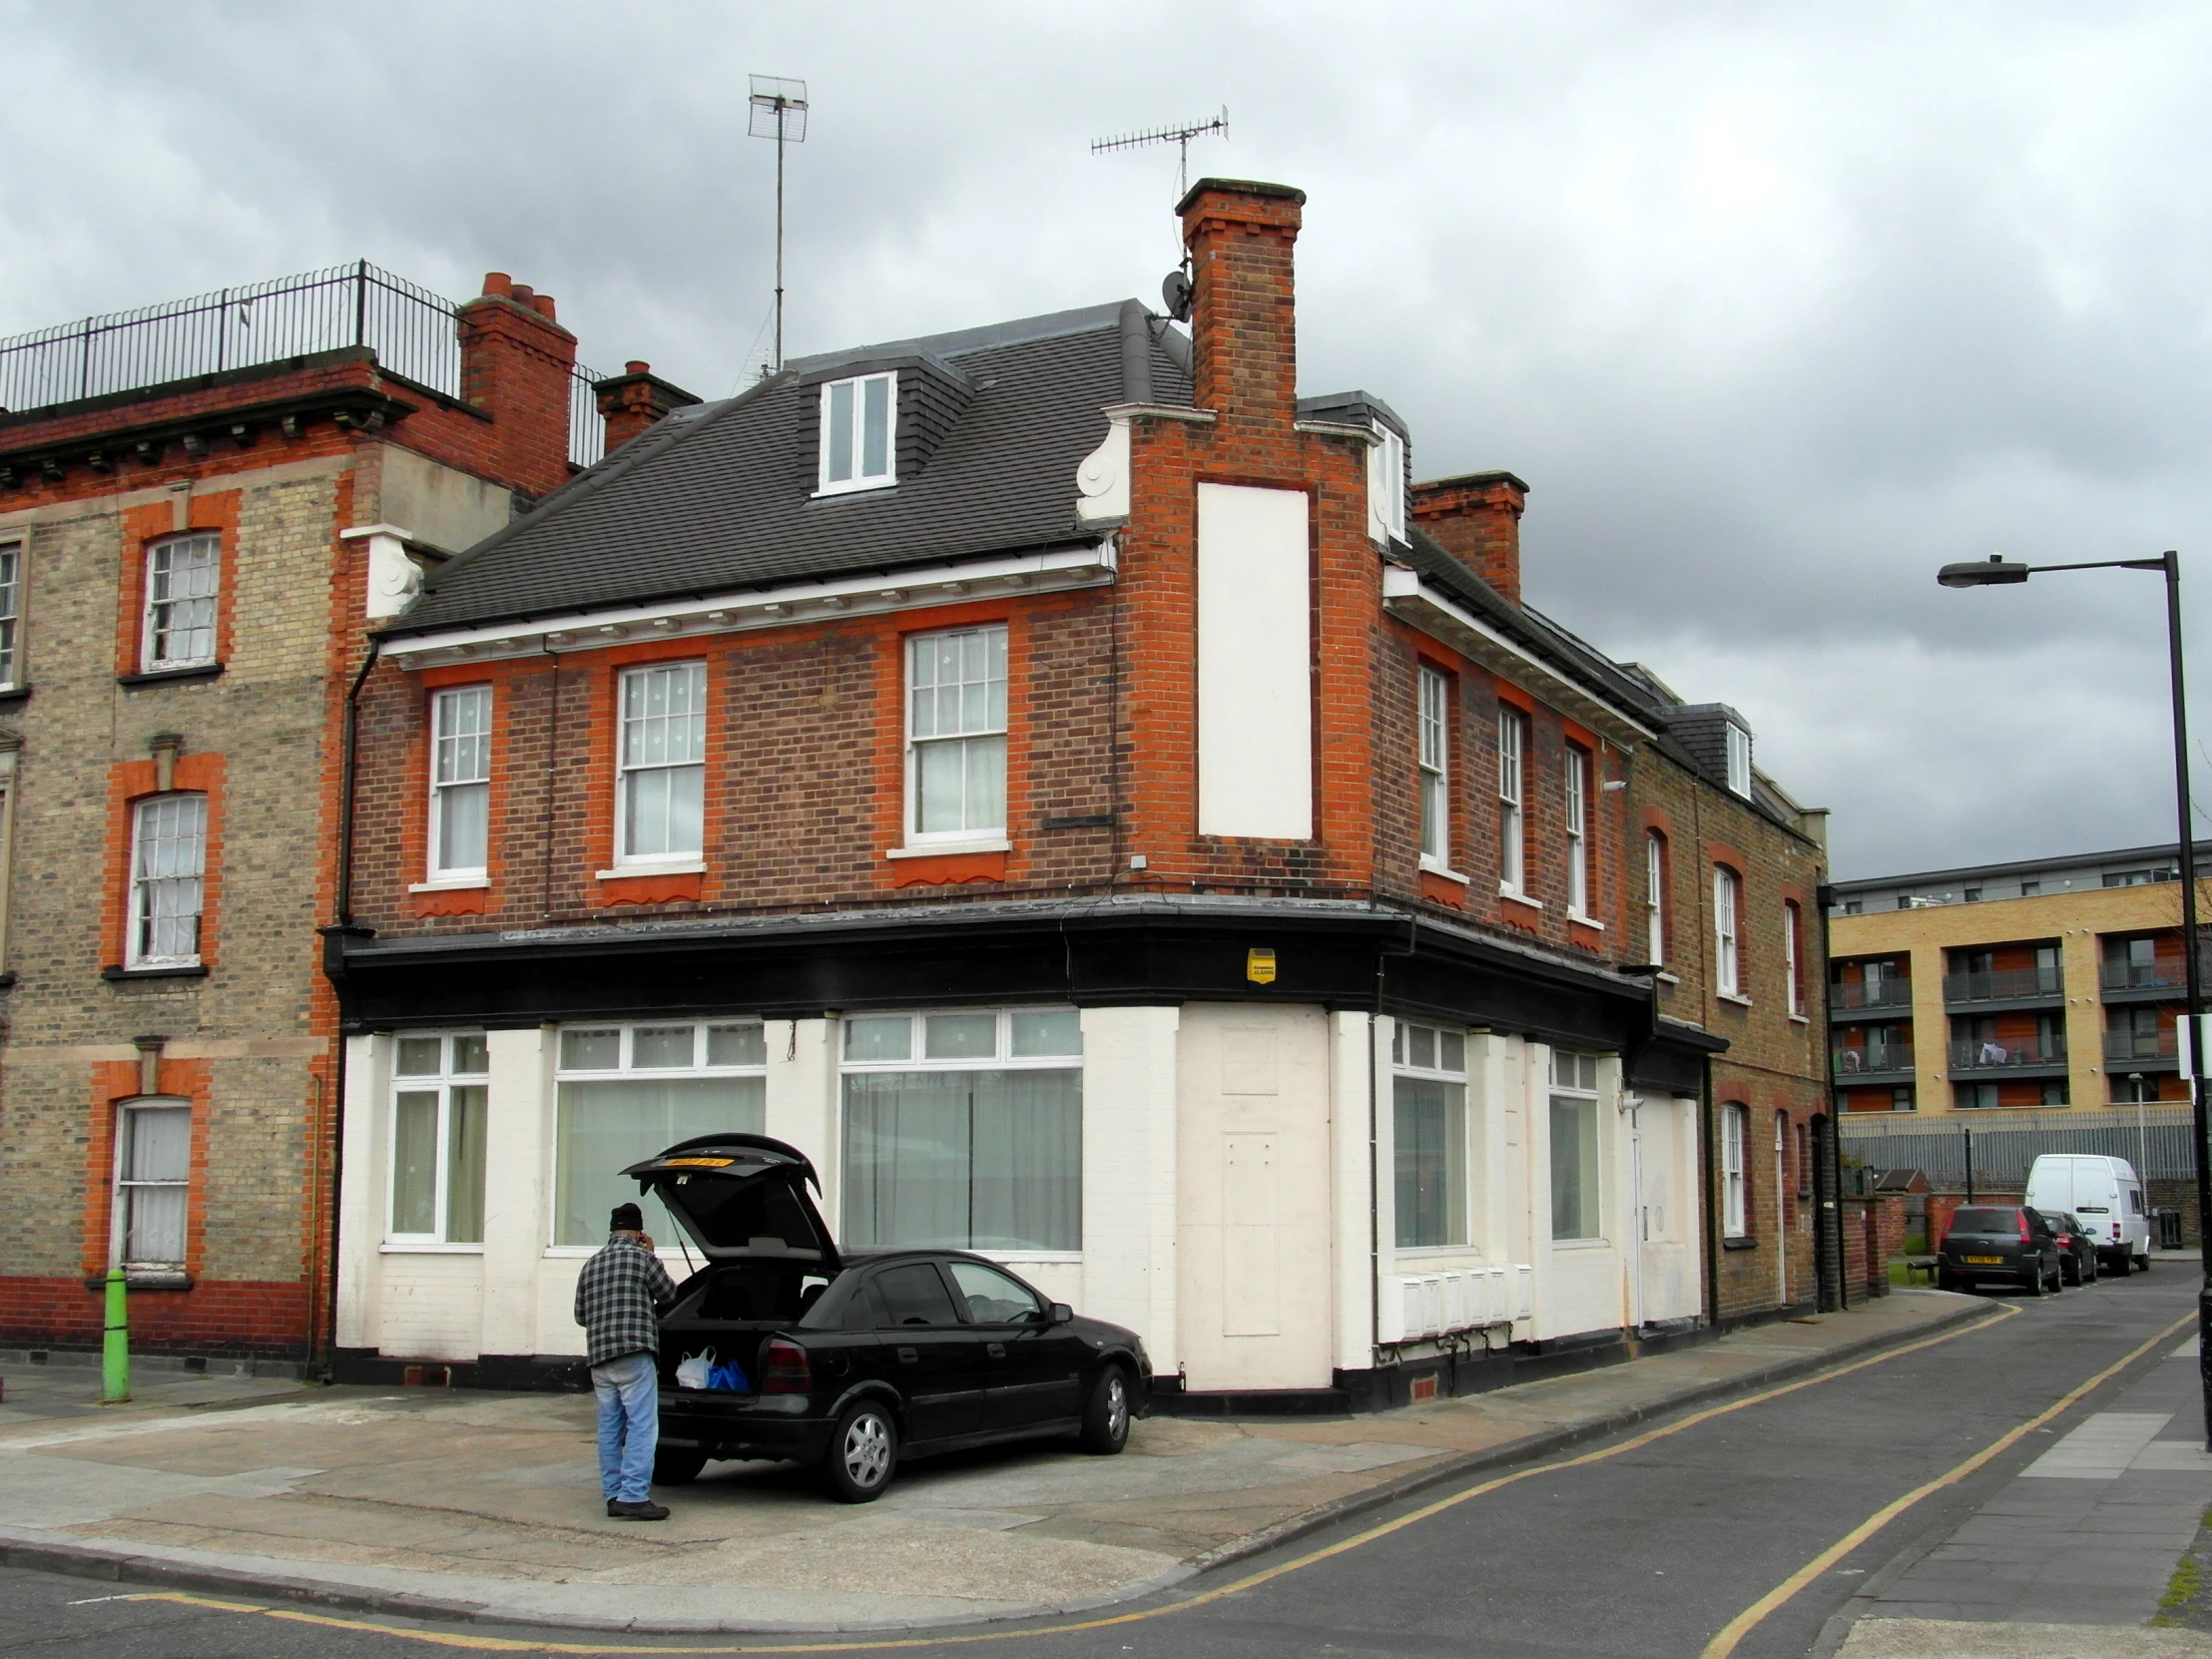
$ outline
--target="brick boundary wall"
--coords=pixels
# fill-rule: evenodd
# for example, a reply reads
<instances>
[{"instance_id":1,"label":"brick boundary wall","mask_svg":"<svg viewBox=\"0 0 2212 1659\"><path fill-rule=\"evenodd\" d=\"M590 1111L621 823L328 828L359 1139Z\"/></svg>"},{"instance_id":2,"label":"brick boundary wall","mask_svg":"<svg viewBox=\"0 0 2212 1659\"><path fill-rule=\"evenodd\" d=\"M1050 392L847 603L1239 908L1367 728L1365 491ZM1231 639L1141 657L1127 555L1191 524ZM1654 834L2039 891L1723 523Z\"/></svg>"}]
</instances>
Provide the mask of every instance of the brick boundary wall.
<instances>
[{"instance_id":1,"label":"brick boundary wall","mask_svg":"<svg viewBox=\"0 0 2212 1659\"><path fill-rule=\"evenodd\" d=\"M135 1352L296 1360L304 1358L308 1288L297 1282L229 1282L201 1280L187 1290L133 1289L128 1298L131 1346ZM0 1346L98 1350L104 1335L104 1291L76 1278L0 1278Z\"/></svg>"}]
</instances>

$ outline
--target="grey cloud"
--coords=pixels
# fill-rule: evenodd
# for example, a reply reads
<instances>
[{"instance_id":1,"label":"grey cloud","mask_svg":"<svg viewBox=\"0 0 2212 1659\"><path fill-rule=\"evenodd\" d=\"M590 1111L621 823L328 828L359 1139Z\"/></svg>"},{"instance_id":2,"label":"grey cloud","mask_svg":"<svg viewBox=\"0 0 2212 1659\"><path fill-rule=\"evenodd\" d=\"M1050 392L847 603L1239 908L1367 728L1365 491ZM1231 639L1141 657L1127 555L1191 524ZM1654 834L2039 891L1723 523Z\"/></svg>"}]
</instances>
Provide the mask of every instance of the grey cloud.
<instances>
[{"instance_id":1,"label":"grey cloud","mask_svg":"<svg viewBox=\"0 0 2212 1659\"><path fill-rule=\"evenodd\" d=\"M1996 548L2052 560L2211 547L2212 222L2200 186L2212 148L2212 15L2191 4L1536 5L737 8L723 5L63 6L0 3L13 74L0 132L0 330L365 255L455 294L495 268L556 293L591 363L636 357L710 395L739 384L769 309L771 147L744 135L749 70L808 77L816 125L792 163L791 347L797 352L1154 291L1173 257L1173 152L1092 158L1091 137L1230 106L1232 139L1193 147L1194 170L1289 180L1311 193L1301 257L1301 372L1308 390L1371 386L1411 418L1421 472L1509 465L1535 484L1525 531L1530 595L1602 645L1655 661L1689 695L1730 700L1761 721L1761 758L1801 797L1836 807L1839 868L1848 874L2154 839L2168 829L2156 583L2120 574L2052 579L2003 593L1941 593L1934 567ZM2212 562L2192 578L2191 627L2212 640Z\"/></svg>"}]
</instances>

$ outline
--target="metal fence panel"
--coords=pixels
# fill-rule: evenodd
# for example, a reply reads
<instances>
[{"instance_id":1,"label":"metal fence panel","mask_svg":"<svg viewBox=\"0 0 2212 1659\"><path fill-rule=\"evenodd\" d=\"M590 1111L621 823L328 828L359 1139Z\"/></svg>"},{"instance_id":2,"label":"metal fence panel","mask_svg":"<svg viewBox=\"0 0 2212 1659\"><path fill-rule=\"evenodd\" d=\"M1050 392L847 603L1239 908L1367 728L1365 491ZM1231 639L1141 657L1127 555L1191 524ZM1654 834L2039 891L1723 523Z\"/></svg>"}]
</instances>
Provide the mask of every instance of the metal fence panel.
<instances>
[{"instance_id":1,"label":"metal fence panel","mask_svg":"<svg viewBox=\"0 0 2212 1659\"><path fill-rule=\"evenodd\" d=\"M2187 1107L2144 1106L2139 1122L2134 1108L2072 1112L2006 1112L1999 1116L1956 1114L1931 1122L1903 1122L1879 1113L1841 1116L1841 1148L1847 1165L1879 1169L1920 1169L1936 1189L1964 1188L1969 1156L1976 1189L2020 1190L2035 1157L2045 1153L2103 1155L2125 1158L2144 1180L2190 1180L2195 1172L2191 1113Z\"/></svg>"}]
</instances>

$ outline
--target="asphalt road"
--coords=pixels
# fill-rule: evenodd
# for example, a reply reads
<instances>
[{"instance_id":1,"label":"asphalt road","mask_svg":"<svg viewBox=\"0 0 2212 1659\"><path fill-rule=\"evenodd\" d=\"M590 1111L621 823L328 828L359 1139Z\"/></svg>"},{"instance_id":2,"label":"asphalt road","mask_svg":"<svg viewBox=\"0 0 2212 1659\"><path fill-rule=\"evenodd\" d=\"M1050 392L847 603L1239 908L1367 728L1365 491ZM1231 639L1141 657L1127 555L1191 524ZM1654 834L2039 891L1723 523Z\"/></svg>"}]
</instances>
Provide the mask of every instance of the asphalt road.
<instances>
[{"instance_id":1,"label":"asphalt road","mask_svg":"<svg viewBox=\"0 0 2212 1659\"><path fill-rule=\"evenodd\" d=\"M2184 1260L2168 1258L2155 1272L2035 1300L2004 1297L2018 1312L1985 1326L1675 1426L1665 1423L1505 1482L1431 1492L1187 1585L1156 1607L1116 1608L1086 1628L992 1627L986 1639L901 1645L897 1652L937 1659L1002 1652L1031 1659L1280 1659L1280 1655L1696 1656L1736 1617L1901 1495L1948 1471L2193 1310L2197 1280ZM270 1611L231 1610L178 1598L140 1599L124 1584L25 1572L0 1572L0 1654L57 1659L422 1659L441 1652L883 1651L882 1643L819 1638L660 1640L482 1626L437 1626L269 1604ZM1868 1572L1948 1532L2051 1442L2173 1350L2178 1334L1957 1484L1940 1488L1865 1539L1744 1634L1734 1652L1751 1659L1804 1654ZM1224 1588L1271 1570L1275 1576L1223 1595Z\"/></svg>"}]
</instances>

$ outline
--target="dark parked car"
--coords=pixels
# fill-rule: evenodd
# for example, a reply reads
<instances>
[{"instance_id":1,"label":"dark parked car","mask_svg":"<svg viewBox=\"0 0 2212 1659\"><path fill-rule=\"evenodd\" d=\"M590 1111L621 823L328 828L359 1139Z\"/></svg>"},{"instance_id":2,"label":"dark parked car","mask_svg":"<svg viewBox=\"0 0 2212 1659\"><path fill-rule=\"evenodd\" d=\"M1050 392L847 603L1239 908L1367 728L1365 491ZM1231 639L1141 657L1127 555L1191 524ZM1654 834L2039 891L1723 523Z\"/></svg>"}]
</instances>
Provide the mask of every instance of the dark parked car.
<instances>
[{"instance_id":1,"label":"dark parked car","mask_svg":"<svg viewBox=\"0 0 2212 1659\"><path fill-rule=\"evenodd\" d=\"M1953 1213L1938 1256L1937 1282L1940 1289L1963 1290L1991 1284L2021 1287L2039 1296L2062 1287L2059 1246L2053 1229L2037 1210L2022 1206L1964 1206Z\"/></svg>"},{"instance_id":2,"label":"dark parked car","mask_svg":"<svg viewBox=\"0 0 2212 1659\"><path fill-rule=\"evenodd\" d=\"M2084 1227L2077 1217L2068 1212L2041 1212L2051 1227L2060 1252L2061 1272L2065 1285L2078 1286L2095 1282L2098 1277L2097 1239L2094 1231Z\"/></svg>"},{"instance_id":3,"label":"dark parked car","mask_svg":"<svg viewBox=\"0 0 2212 1659\"><path fill-rule=\"evenodd\" d=\"M1019 1439L1073 1435L1089 1452L1118 1453L1150 1384L1151 1364L1137 1335L1051 1302L1010 1272L976 1255L939 1249L841 1255L809 1194L820 1182L802 1152L765 1136L730 1133L690 1139L625 1172L660 1197L707 1259L661 1322L660 1483L691 1481L710 1459L783 1459L818 1465L836 1497L858 1503L880 1495L901 1458ZM680 1385L682 1361L711 1352L718 1367L710 1388Z\"/></svg>"}]
</instances>

